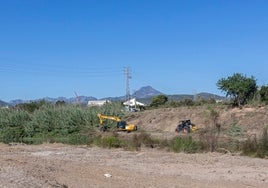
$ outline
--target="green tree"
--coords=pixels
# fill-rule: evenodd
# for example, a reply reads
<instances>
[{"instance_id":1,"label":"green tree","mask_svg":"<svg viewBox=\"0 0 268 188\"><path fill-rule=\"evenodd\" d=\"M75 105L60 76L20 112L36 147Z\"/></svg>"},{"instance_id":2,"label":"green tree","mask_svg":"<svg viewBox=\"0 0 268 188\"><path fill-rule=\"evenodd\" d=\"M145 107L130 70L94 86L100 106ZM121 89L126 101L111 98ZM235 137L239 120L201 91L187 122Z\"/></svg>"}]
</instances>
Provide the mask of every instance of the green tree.
<instances>
[{"instance_id":1,"label":"green tree","mask_svg":"<svg viewBox=\"0 0 268 188\"><path fill-rule=\"evenodd\" d=\"M150 106L155 107L159 107L157 106L163 105L168 101L168 97L164 95L159 95L154 97L153 96L152 101Z\"/></svg>"},{"instance_id":2,"label":"green tree","mask_svg":"<svg viewBox=\"0 0 268 188\"><path fill-rule=\"evenodd\" d=\"M55 104L57 106L66 105L66 102L63 100L57 100Z\"/></svg>"},{"instance_id":3,"label":"green tree","mask_svg":"<svg viewBox=\"0 0 268 188\"><path fill-rule=\"evenodd\" d=\"M50 103L44 100L39 100L41 101L33 101L29 103L22 103L15 106L18 108L18 109L26 111L32 113L36 110L40 109L42 106L49 105Z\"/></svg>"},{"instance_id":4,"label":"green tree","mask_svg":"<svg viewBox=\"0 0 268 188\"><path fill-rule=\"evenodd\" d=\"M260 96L260 99L261 101L266 103L267 105L268 101L268 86L265 86L263 85L260 90L259 92Z\"/></svg>"},{"instance_id":5,"label":"green tree","mask_svg":"<svg viewBox=\"0 0 268 188\"><path fill-rule=\"evenodd\" d=\"M233 100L233 105L238 106L246 104L249 100L253 99L254 96L257 91L257 88L256 79L252 76L249 78L239 73L236 73L232 75L234 76L229 76L229 77L218 80L217 85L219 89L225 92L227 97L231 97Z\"/></svg>"}]
</instances>

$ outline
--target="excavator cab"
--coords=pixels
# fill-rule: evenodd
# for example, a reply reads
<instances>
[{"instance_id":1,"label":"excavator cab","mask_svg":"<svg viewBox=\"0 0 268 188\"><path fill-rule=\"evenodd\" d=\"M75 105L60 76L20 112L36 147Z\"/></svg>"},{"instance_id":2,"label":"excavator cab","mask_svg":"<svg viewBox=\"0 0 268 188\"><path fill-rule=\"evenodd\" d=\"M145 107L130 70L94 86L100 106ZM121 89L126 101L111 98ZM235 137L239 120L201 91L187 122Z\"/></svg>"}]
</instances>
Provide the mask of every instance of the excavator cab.
<instances>
[{"instance_id":1,"label":"excavator cab","mask_svg":"<svg viewBox=\"0 0 268 188\"><path fill-rule=\"evenodd\" d=\"M126 121L119 121L121 122L117 122L117 128L124 129L125 129L127 124Z\"/></svg>"}]
</instances>

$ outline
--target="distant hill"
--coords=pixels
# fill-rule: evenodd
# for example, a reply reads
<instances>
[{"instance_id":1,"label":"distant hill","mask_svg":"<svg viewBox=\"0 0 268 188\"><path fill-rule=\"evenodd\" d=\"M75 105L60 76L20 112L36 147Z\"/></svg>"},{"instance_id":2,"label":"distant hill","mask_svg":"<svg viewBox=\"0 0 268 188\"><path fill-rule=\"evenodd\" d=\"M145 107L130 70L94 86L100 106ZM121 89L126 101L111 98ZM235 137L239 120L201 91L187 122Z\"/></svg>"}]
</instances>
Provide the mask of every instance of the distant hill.
<instances>
[{"instance_id":1,"label":"distant hill","mask_svg":"<svg viewBox=\"0 0 268 188\"><path fill-rule=\"evenodd\" d=\"M10 104L1 100L0 101L0 106L4 107L2 106L8 106Z\"/></svg>"},{"instance_id":2,"label":"distant hill","mask_svg":"<svg viewBox=\"0 0 268 188\"><path fill-rule=\"evenodd\" d=\"M18 104L29 102L29 101L22 100L20 99L15 99L17 100L12 100L8 103L13 106L14 106Z\"/></svg>"},{"instance_id":3,"label":"distant hill","mask_svg":"<svg viewBox=\"0 0 268 188\"><path fill-rule=\"evenodd\" d=\"M140 89L133 93L132 98L136 98L139 101L146 104L150 104L152 99L152 97L157 96L162 94L167 96L169 101L177 101L187 99L192 99L192 100L200 98L207 100L212 98L216 100L223 100L226 98L221 96L220 96L209 93L204 93L206 92L196 94L196 95L185 94L181 94L167 95L157 90L150 86L145 86L140 88ZM32 101L36 101L43 100L53 103L55 103L58 101L64 101L69 104L76 103L79 101L79 103L85 105L91 100L98 100L97 98L90 96L77 96L79 97L74 97L70 98L62 97L53 98L47 97L41 99L33 100L27 100L27 101L19 99L10 101L9 103L0 100L0 105L3 106L10 105L14 106L21 103L27 103ZM118 97L108 97L100 99L99 100L121 101L125 101L125 96L120 96Z\"/></svg>"},{"instance_id":4,"label":"distant hill","mask_svg":"<svg viewBox=\"0 0 268 188\"><path fill-rule=\"evenodd\" d=\"M148 98L159 95L163 94L163 93L155 89L150 86L146 86L141 88L140 89L135 92L134 91L133 97L141 99L142 98Z\"/></svg>"},{"instance_id":5,"label":"distant hill","mask_svg":"<svg viewBox=\"0 0 268 188\"><path fill-rule=\"evenodd\" d=\"M97 98L90 96L77 96L79 97L64 98L66 97L51 98L47 97L42 99L44 100L52 103L56 103L58 101L65 101L67 103L78 103L78 102L82 104L86 104L89 102L87 101L93 100L97 100Z\"/></svg>"},{"instance_id":6,"label":"distant hill","mask_svg":"<svg viewBox=\"0 0 268 188\"><path fill-rule=\"evenodd\" d=\"M63 101L69 104L76 103L86 104L89 102L87 101L93 100L97 100L97 98L89 96L78 96L78 98L76 97L69 98L63 97L59 97L55 98L47 97L39 99L33 100L23 100L19 99L15 100L11 100L8 104L12 106L16 106L17 104L33 102L33 101L37 101L44 100L51 103L56 103L58 101Z\"/></svg>"},{"instance_id":7,"label":"distant hill","mask_svg":"<svg viewBox=\"0 0 268 188\"><path fill-rule=\"evenodd\" d=\"M78 99L81 104L86 104L89 102L87 101L97 100L97 98L90 96L78 96L78 98L76 98L74 97L69 99L68 102L69 103L74 103L78 102Z\"/></svg>"},{"instance_id":8,"label":"distant hill","mask_svg":"<svg viewBox=\"0 0 268 188\"><path fill-rule=\"evenodd\" d=\"M195 95L185 94L169 95L167 95L169 100L177 101L182 100L189 99L193 100L198 99L210 100L208 99L223 100L227 99L225 97L213 94L204 92L200 93L199 93Z\"/></svg>"},{"instance_id":9,"label":"distant hill","mask_svg":"<svg viewBox=\"0 0 268 188\"><path fill-rule=\"evenodd\" d=\"M147 101L148 98L150 100L153 96L157 96L158 95L163 94L163 93L155 89L150 86L143 86L145 87L141 87L139 90L135 91L131 97L131 98L135 98L140 100L138 101L145 101L143 100L141 99L145 99ZM104 99L112 101L125 101L126 97L124 96L120 96L118 97L111 97L103 98L102 100Z\"/></svg>"},{"instance_id":10,"label":"distant hill","mask_svg":"<svg viewBox=\"0 0 268 188\"><path fill-rule=\"evenodd\" d=\"M173 101L177 101L182 100L189 99L193 100L194 99L194 95L186 94L177 94L173 95L167 95L168 99L169 100Z\"/></svg>"},{"instance_id":11,"label":"distant hill","mask_svg":"<svg viewBox=\"0 0 268 188\"><path fill-rule=\"evenodd\" d=\"M227 98L225 97L209 93L203 92L201 93L199 93L194 97L198 98L198 97L202 98L206 100L211 99L220 100L224 100Z\"/></svg>"}]
</instances>

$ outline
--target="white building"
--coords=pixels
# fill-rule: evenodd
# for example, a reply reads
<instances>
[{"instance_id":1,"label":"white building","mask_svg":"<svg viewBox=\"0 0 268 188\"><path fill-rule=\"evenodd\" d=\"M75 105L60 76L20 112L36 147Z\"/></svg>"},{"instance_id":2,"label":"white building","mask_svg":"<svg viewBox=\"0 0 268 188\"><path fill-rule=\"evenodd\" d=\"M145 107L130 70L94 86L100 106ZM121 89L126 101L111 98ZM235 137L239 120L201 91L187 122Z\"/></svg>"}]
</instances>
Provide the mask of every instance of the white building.
<instances>
[{"instance_id":1,"label":"white building","mask_svg":"<svg viewBox=\"0 0 268 188\"><path fill-rule=\"evenodd\" d=\"M125 106L127 111L139 111L141 108L145 106L146 105L142 103L137 101L135 98L133 98L123 103L124 107Z\"/></svg>"},{"instance_id":2,"label":"white building","mask_svg":"<svg viewBox=\"0 0 268 188\"><path fill-rule=\"evenodd\" d=\"M135 98L133 98L123 103L125 106L135 107L138 106L144 106L146 105L142 103L137 101Z\"/></svg>"},{"instance_id":3,"label":"white building","mask_svg":"<svg viewBox=\"0 0 268 188\"><path fill-rule=\"evenodd\" d=\"M102 105L106 104L111 102L108 100L96 100L92 101L88 101L88 106L104 106Z\"/></svg>"}]
</instances>

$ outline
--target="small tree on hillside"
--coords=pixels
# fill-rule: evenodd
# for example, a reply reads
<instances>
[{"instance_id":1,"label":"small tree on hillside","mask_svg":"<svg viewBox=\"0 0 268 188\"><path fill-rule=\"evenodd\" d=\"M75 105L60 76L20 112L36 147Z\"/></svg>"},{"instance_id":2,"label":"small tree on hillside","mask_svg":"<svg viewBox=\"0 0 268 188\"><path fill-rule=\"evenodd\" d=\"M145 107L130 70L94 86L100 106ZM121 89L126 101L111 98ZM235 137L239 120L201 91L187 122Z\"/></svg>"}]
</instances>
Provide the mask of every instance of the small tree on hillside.
<instances>
[{"instance_id":1,"label":"small tree on hillside","mask_svg":"<svg viewBox=\"0 0 268 188\"><path fill-rule=\"evenodd\" d=\"M163 105L168 101L168 97L164 95L159 95L154 97L153 96L152 101L150 106L155 107L157 107Z\"/></svg>"},{"instance_id":2,"label":"small tree on hillside","mask_svg":"<svg viewBox=\"0 0 268 188\"><path fill-rule=\"evenodd\" d=\"M212 151L210 152L214 152L217 148L218 146L218 142L221 130L221 126L218 121L220 115L218 111L210 107L209 108L206 115L207 115L207 119L206 122L207 124L204 129L200 129L199 134L200 142L203 146L203 149L206 149Z\"/></svg>"},{"instance_id":3,"label":"small tree on hillside","mask_svg":"<svg viewBox=\"0 0 268 188\"><path fill-rule=\"evenodd\" d=\"M261 101L266 103L267 105L268 101L268 86L265 86L263 85L260 90L259 92L260 96L260 99Z\"/></svg>"},{"instance_id":4,"label":"small tree on hillside","mask_svg":"<svg viewBox=\"0 0 268 188\"><path fill-rule=\"evenodd\" d=\"M246 104L249 100L253 99L254 95L257 91L257 87L256 80L253 76L249 78L246 77L239 73L236 73L232 76L228 76L230 77L220 79L217 83L218 88L226 93L227 98L228 96L232 98L233 100L233 105L238 106Z\"/></svg>"}]
</instances>

